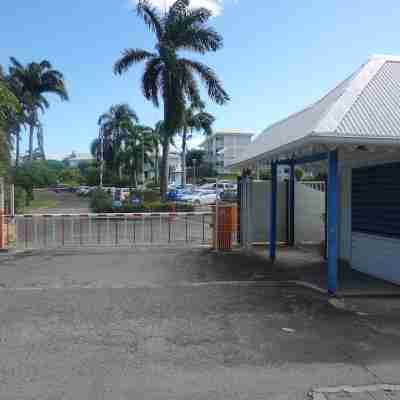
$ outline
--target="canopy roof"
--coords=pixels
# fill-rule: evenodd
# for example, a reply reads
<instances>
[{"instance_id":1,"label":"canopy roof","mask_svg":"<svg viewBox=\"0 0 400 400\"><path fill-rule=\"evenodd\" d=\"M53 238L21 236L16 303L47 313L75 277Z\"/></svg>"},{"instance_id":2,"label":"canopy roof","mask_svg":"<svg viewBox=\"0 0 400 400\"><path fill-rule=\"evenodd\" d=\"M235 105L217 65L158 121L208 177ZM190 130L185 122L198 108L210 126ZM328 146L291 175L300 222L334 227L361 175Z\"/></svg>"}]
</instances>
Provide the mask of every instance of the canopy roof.
<instances>
[{"instance_id":1,"label":"canopy roof","mask_svg":"<svg viewBox=\"0 0 400 400\"><path fill-rule=\"evenodd\" d=\"M372 144L377 145L381 144L400 145L400 57L392 56L373 56L353 74L328 93L321 99L310 106L270 126L251 143L239 158L234 161L230 166L245 166L260 161L266 161L283 156L287 157L303 147L316 144L352 144L361 145Z\"/></svg>"}]
</instances>

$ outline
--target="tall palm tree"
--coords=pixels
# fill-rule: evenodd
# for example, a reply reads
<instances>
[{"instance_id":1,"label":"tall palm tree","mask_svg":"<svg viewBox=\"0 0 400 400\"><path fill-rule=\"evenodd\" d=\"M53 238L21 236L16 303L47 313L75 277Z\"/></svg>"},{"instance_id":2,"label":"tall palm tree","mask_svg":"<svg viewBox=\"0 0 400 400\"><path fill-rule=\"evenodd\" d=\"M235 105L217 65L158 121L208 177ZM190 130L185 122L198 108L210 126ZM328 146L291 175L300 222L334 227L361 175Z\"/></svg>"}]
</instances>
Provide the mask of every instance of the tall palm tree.
<instances>
[{"instance_id":1,"label":"tall palm tree","mask_svg":"<svg viewBox=\"0 0 400 400\"><path fill-rule=\"evenodd\" d=\"M184 187L186 184L187 174L186 165L186 161L187 145L188 141L192 138L194 132L201 132L207 136L211 135L212 131L212 125L215 121L215 117L212 115L204 111L205 107L205 103L198 101L185 110L182 126L182 149L181 153L182 161L182 167L183 175L182 180Z\"/></svg>"},{"instance_id":2,"label":"tall palm tree","mask_svg":"<svg viewBox=\"0 0 400 400\"><path fill-rule=\"evenodd\" d=\"M159 164L160 150L160 146L162 142L163 130L163 122L159 121L156 125L152 135L152 142L154 154L154 179L156 186L159 182Z\"/></svg>"},{"instance_id":3,"label":"tall palm tree","mask_svg":"<svg viewBox=\"0 0 400 400\"><path fill-rule=\"evenodd\" d=\"M205 64L180 56L179 51L191 51L202 54L211 51L216 51L222 47L223 39L214 29L206 25L212 14L209 10L202 8L193 9L189 7L189 0L177 0L163 16L148 0L139 0L136 10L138 15L142 18L156 37L155 51L151 52L145 50L132 48L124 50L120 59L115 63L114 70L115 74L121 74L128 70L134 64L145 61L145 71L142 77L142 88L145 98L158 107L161 97L163 101L164 113L164 122L166 135L173 137L178 131L181 126L186 104L191 103L200 98L199 87L195 75L199 76L206 87L210 98L218 104L225 104L229 98L217 76L213 70ZM168 177L168 166L169 140L163 140L163 147L161 167L161 193L163 200L166 200Z\"/></svg>"},{"instance_id":4,"label":"tall palm tree","mask_svg":"<svg viewBox=\"0 0 400 400\"><path fill-rule=\"evenodd\" d=\"M121 179L122 173L122 162L119 155L124 145L124 139L128 134L127 129L139 121L138 117L134 110L127 104L118 104L110 107L109 111L101 115L98 121L98 123L103 133L104 139L103 145L104 147L104 158L108 165L118 173Z\"/></svg>"},{"instance_id":5,"label":"tall palm tree","mask_svg":"<svg viewBox=\"0 0 400 400\"><path fill-rule=\"evenodd\" d=\"M133 186L136 187L139 181L138 177L139 171L142 176L141 180L144 185L144 165L152 163L151 155L154 149L153 144L153 136L154 132L152 128L146 126L130 124L127 128L127 135L125 138L125 145L121 155L122 159L124 160L125 168Z\"/></svg>"},{"instance_id":6,"label":"tall palm tree","mask_svg":"<svg viewBox=\"0 0 400 400\"><path fill-rule=\"evenodd\" d=\"M11 57L11 61L10 74L14 82L20 87L21 93L21 98L24 102L24 106L27 111L27 123L29 126L29 160L32 161L33 157L33 143L35 130L40 127L38 112L39 108L43 110L49 108L50 104L45 95L49 93L55 94L63 100L68 100L68 95L64 80L63 74L57 70L53 68L49 61L44 60L39 63L34 62L30 63L25 66L20 63L16 58ZM41 135L39 129L37 134Z\"/></svg>"}]
</instances>

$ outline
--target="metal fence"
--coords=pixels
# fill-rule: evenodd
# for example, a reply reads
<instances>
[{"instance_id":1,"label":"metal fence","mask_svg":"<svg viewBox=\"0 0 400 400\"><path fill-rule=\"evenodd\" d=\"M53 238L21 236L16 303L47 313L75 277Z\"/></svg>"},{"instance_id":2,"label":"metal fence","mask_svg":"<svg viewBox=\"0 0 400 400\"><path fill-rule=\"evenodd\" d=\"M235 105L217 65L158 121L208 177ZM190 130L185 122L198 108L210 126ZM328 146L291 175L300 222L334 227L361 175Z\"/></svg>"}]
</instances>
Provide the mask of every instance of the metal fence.
<instances>
[{"instance_id":1,"label":"metal fence","mask_svg":"<svg viewBox=\"0 0 400 400\"><path fill-rule=\"evenodd\" d=\"M300 183L305 186L312 189L322 192L326 192L326 182L324 181L301 181Z\"/></svg>"},{"instance_id":2,"label":"metal fence","mask_svg":"<svg viewBox=\"0 0 400 400\"><path fill-rule=\"evenodd\" d=\"M50 214L16 215L13 219L15 224L8 224L14 227L10 235L10 245L17 248L33 249L38 248L75 247L92 246L125 246L148 245L207 245L212 243L212 212L195 212L193 213L152 213L118 214L70 214L66 215Z\"/></svg>"}]
</instances>

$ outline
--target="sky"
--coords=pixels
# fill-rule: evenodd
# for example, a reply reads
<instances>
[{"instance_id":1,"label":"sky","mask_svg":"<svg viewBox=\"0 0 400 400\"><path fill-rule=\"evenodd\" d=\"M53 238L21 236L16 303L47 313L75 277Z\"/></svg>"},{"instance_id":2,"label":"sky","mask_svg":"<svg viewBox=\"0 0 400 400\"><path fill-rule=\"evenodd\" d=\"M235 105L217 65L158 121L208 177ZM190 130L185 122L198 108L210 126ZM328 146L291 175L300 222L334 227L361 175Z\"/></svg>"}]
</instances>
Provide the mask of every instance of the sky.
<instances>
[{"instance_id":1,"label":"sky","mask_svg":"<svg viewBox=\"0 0 400 400\"><path fill-rule=\"evenodd\" d=\"M216 70L231 98L227 106L219 106L207 101L207 110L216 116L215 130L237 128L258 133L269 125L317 100L366 61L373 54L400 54L400 5L394 0L371 1L345 0L334 0L330 2L282 0L278 1L258 0L192 0L194 6L209 6L216 14L209 23L224 36L224 47L217 52L204 55L193 55L194 59L205 62ZM98 134L97 119L113 104L128 102L139 116L141 124L153 125L162 118L162 110L155 107L142 96L140 83L143 66L138 65L122 76L114 76L112 67L124 48L154 49L154 37L133 11L134 0L12 0L2 0L0 11L0 64L7 69L10 55L25 63L47 59L58 69L64 73L70 97L70 102L62 102L54 96L49 96L51 106L41 118L44 126L46 155L50 158L61 158L72 152L88 152L90 143ZM163 8L172 0L151 0ZM198 136L191 144L195 147L202 139ZM26 149L26 134L22 146Z\"/></svg>"}]
</instances>

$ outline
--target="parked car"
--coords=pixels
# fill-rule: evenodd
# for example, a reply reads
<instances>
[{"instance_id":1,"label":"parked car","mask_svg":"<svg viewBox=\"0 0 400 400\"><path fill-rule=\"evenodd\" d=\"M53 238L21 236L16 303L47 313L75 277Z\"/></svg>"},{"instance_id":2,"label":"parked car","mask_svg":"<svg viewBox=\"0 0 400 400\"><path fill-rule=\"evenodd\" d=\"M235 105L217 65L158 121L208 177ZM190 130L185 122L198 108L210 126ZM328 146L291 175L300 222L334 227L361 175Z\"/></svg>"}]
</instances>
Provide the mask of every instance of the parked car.
<instances>
[{"instance_id":1,"label":"parked car","mask_svg":"<svg viewBox=\"0 0 400 400\"><path fill-rule=\"evenodd\" d=\"M223 201L232 202L236 202L238 199L238 191L236 190L225 190L225 191L221 193L220 198Z\"/></svg>"},{"instance_id":2,"label":"parked car","mask_svg":"<svg viewBox=\"0 0 400 400\"><path fill-rule=\"evenodd\" d=\"M196 205L211 205L216 203L217 195L215 191L198 190L198 191L193 192L191 196L187 196L185 201L186 201L191 204Z\"/></svg>"},{"instance_id":3,"label":"parked car","mask_svg":"<svg viewBox=\"0 0 400 400\"><path fill-rule=\"evenodd\" d=\"M227 181L219 181L218 184L218 190L222 192L226 190L232 190L237 189L237 185L231 182ZM207 184L200 186L200 189L203 190L216 190L217 186L217 184L215 183L210 183L212 184Z\"/></svg>"},{"instance_id":4,"label":"parked car","mask_svg":"<svg viewBox=\"0 0 400 400\"><path fill-rule=\"evenodd\" d=\"M183 186L179 186L175 188L175 189L168 192L168 200L171 201L183 201L182 197L192 194L194 189L194 185L188 185L184 188Z\"/></svg>"},{"instance_id":5,"label":"parked car","mask_svg":"<svg viewBox=\"0 0 400 400\"><path fill-rule=\"evenodd\" d=\"M90 194L89 193L89 189L91 189L87 186L80 186L77 191L76 194L77 192L77 194L82 196Z\"/></svg>"},{"instance_id":6,"label":"parked car","mask_svg":"<svg viewBox=\"0 0 400 400\"><path fill-rule=\"evenodd\" d=\"M55 187L54 191L57 193L65 192L69 191L69 186L64 184L59 184Z\"/></svg>"}]
</instances>

